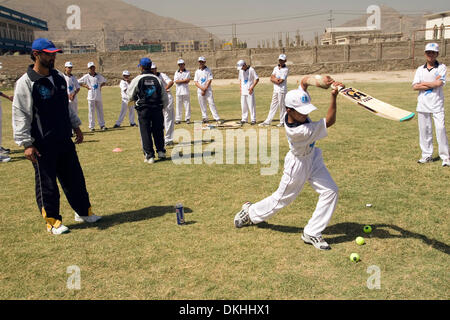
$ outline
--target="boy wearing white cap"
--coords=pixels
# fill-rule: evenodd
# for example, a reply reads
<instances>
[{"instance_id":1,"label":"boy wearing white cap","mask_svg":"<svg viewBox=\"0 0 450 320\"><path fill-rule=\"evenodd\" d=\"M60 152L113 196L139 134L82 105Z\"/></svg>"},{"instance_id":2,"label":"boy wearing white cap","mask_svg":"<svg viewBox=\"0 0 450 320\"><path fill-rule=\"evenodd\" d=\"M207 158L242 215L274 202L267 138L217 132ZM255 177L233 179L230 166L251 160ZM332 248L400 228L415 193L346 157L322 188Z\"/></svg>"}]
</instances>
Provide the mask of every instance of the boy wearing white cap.
<instances>
[{"instance_id":1,"label":"boy wearing white cap","mask_svg":"<svg viewBox=\"0 0 450 320\"><path fill-rule=\"evenodd\" d=\"M447 135L445 125L444 102L443 87L446 82L447 67L436 60L439 54L439 45L436 43L428 43L425 48L425 54L426 62L424 65L417 68L413 82L413 89L419 91L417 109L418 114L419 136L420 147L422 152L422 156L418 163L425 163L432 162L433 146L432 118L434 122L439 151L439 155L442 160L442 166L450 166L450 159Z\"/></svg>"},{"instance_id":2,"label":"boy wearing white cap","mask_svg":"<svg viewBox=\"0 0 450 320\"><path fill-rule=\"evenodd\" d=\"M77 94L78 94L80 90L80 86L77 79L72 73L73 68L73 64L69 61L68 60L65 64L65 69L64 76L67 83L67 90L69 101L69 107L71 107L75 112L78 116L78 103Z\"/></svg>"},{"instance_id":3,"label":"boy wearing white cap","mask_svg":"<svg viewBox=\"0 0 450 320\"><path fill-rule=\"evenodd\" d=\"M168 104L164 106L163 105L164 126L166 133L164 138L165 146L169 146L173 145L174 125L175 116L174 112L173 103L173 97L170 90L174 83L168 76L164 73L157 72L157 68L156 64L152 62L151 72L159 78L162 84L162 85L166 92L168 97Z\"/></svg>"},{"instance_id":4,"label":"boy wearing white cap","mask_svg":"<svg viewBox=\"0 0 450 320\"><path fill-rule=\"evenodd\" d=\"M280 54L278 59L279 63L273 70L270 80L274 85L272 100L270 108L269 113L265 121L258 126L269 126L273 119L277 110L279 110L280 114L280 123L276 126L282 127L284 124L284 119L286 114L285 105L285 98L287 90L287 79L289 71L286 65L287 58L285 54Z\"/></svg>"},{"instance_id":5,"label":"boy wearing white cap","mask_svg":"<svg viewBox=\"0 0 450 320\"><path fill-rule=\"evenodd\" d=\"M213 93L211 88L211 84L213 77L211 70L206 66L206 58L202 56L198 58L199 66L195 73L194 82L197 88L197 93L201 111L202 115L202 119L203 123L208 123L207 108L207 103L208 103L212 114L214 119L220 124L224 123L224 120L221 120L217 111L214 101Z\"/></svg>"},{"instance_id":6,"label":"boy wearing white cap","mask_svg":"<svg viewBox=\"0 0 450 320\"><path fill-rule=\"evenodd\" d=\"M328 224L336 207L338 199L338 188L324 164L321 150L315 147L315 142L327 136L327 128L335 124L337 108L336 99L339 90L334 89L331 94L331 102L326 117L316 122L311 121L308 114L317 109L311 102L307 89L306 76L302 81L299 89L290 91L286 94L286 104L287 114L285 118L285 127L290 149L285 158L284 173L278 189L270 196L254 204L248 202L243 205L241 211L237 213L234 219L235 227L240 228L244 226L260 223L270 218L278 211L293 202L300 192L307 181L320 196L315 210L304 230L301 238L306 243L311 244L316 248L322 250L332 249L322 237L322 233ZM336 86L344 86L328 77L327 82Z\"/></svg>"},{"instance_id":7,"label":"boy wearing white cap","mask_svg":"<svg viewBox=\"0 0 450 320\"><path fill-rule=\"evenodd\" d=\"M93 62L89 62L87 66L88 68L88 73L78 80L78 83L84 88L88 89L88 94L87 96L89 112L88 119L89 117L89 125L90 131L95 131L95 116L94 112L96 112L100 128L102 131L107 130L104 118L102 98L101 89L106 83L106 79L100 74L96 73L96 67Z\"/></svg>"},{"instance_id":8,"label":"boy wearing white cap","mask_svg":"<svg viewBox=\"0 0 450 320\"><path fill-rule=\"evenodd\" d=\"M185 120L188 125L190 123L191 113L189 83L191 79L189 71L185 69L185 63L183 59L178 59L177 63L179 67L178 71L175 72L174 77L174 81L176 85L176 107L175 124L180 124L182 119L182 109L184 105L185 111Z\"/></svg>"},{"instance_id":9,"label":"boy wearing white cap","mask_svg":"<svg viewBox=\"0 0 450 320\"><path fill-rule=\"evenodd\" d=\"M239 60L237 64L237 68L239 71L240 88L241 96L241 103L242 115L241 124L247 123L249 111L250 111L251 125L256 125L256 106L254 92L255 86L259 83L259 78L256 72L253 67L247 65L244 60Z\"/></svg>"},{"instance_id":10,"label":"boy wearing white cap","mask_svg":"<svg viewBox=\"0 0 450 320\"><path fill-rule=\"evenodd\" d=\"M137 126L135 122L135 118L134 105L133 103L129 105L129 100L127 91L130 83L130 73L128 70L124 70L122 74L123 78L120 82L121 96L122 101L121 104L121 109L118 120L117 121L113 128L119 128L123 121L126 115L127 110L129 114L129 118L130 126L133 126L131 127Z\"/></svg>"}]
</instances>

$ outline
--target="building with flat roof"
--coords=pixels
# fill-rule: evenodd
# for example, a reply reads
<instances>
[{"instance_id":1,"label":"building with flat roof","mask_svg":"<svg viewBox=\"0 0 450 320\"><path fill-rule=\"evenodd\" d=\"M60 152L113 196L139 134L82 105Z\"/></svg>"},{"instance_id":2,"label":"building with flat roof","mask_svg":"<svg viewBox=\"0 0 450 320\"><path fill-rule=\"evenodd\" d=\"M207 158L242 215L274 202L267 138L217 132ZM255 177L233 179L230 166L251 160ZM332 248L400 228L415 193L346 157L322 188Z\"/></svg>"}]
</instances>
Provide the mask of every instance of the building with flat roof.
<instances>
[{"instance_id":1,"label":"building with flat roof","mask_svg":"<svg viewBox=\"0 0 450 320\"><path fill-rule=\"evenodd\" d=\"M48 31L47 22L20 12L1 6L0 7L0 54L20 52L18 53L27 53L31 52L31 48L34 37L34 31Z\"/></svg>"},{"instance_id":2,"label":"building with flat roof","mask_svg":"<svg viewBox=\"0 0 450 320\"><path fill-rule=\"evenodd\" d=\"M426 24L425 39L427 40L450 39L450 11L446 11L444 12L436 13L425 15L424 16L426 19Z\"/></svg>"},{"instance_id":3,"label":"building with flat roof","mask_svg":"<svg viewBox=\"0 0 450 320\"><path fill-rule=\"evenodd\" d=\"M320 41L321 45L335 45L358 44L363 44L383 42L387 42L400 41L403 35L401 32L393 33L384 33L380 30L372 28L366 27L343 27L341 28L326 28L325 33L321 37Z\"/></svg>"}]
</instances>

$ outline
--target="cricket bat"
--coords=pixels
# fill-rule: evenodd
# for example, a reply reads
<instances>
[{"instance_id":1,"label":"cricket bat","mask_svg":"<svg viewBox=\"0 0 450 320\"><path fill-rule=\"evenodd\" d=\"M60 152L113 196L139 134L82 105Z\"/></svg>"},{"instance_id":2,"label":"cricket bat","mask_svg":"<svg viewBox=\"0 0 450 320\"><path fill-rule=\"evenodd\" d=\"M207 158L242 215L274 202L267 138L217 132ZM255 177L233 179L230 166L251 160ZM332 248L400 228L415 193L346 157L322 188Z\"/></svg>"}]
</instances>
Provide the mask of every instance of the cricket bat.
<instances>
[{"instance_id":1,"label":"cricket bat","mask_svg":"<svg viewBox=\"0 0 450 320\"><path fill-rule=\"evenodd\" d=\"M402 122L410 120L415 116L414 112L407 111L384 102L377 99L368 94L361 91L357 89L349 87L347 88L338 87L339 91L339 94L362 107L368 111L378 116L391 120L398 121ZM334 89L334 85L330 86Z\"/></svg>"}]
</instances>

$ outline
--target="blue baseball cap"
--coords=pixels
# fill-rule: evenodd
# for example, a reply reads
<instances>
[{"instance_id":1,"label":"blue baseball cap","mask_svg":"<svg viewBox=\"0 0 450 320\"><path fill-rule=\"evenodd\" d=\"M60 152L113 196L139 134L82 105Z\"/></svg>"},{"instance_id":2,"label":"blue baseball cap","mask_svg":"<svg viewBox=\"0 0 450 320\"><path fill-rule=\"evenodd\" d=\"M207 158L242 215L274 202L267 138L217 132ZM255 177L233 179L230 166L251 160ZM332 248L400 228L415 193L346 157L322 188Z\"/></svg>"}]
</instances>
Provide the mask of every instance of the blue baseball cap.
<instances>
[{"instance_id":1,"label":"blue baseball cap","mask_svg":"<svg viewBox=\"0 0 450 320\"><path fill-rule=\"evenodd\" d=\"M55 47L55 46L53 43L53 42L46 38L37 38L32 44L32 50L38 51L42 51L50 53L62 52L62 50Z\"/></svg>"},{"instance_id":2,"label":"blue baseball cap","mask_svg":"<svg viewBox=\"0 0 450 320\"><path fill-rule=\"evenodd\" d=\"M152 62L150 58L144 57L145 58L141 58L138 67L151 68L152 64Z\"/></svg>"}]
</instances>

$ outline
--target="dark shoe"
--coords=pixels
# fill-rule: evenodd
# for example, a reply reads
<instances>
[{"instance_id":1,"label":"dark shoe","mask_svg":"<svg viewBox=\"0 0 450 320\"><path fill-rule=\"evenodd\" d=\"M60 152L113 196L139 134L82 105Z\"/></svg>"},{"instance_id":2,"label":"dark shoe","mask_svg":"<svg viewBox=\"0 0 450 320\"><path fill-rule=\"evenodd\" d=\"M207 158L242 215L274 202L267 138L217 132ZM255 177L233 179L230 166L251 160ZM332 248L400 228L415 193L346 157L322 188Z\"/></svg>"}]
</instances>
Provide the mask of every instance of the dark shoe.
<instances>
[{"instance_id":1,"label":"dark shoe","mask_svg":"<svg viewBox=\"0 0 450 320\"><path fill-rule=\"evenodd\" d=\"M209 120L206 118L205 118L201 120L203 121L201 122L205 123L209 123Z\"/></svg>"},{"instance_id":2,"label":"dark shoe","mask_svg":"<svg viewBox=\"0 0 450 320\"><path fill-rule=\"evenodd\" d=\"M189 118L188 120L187 118L186 123L186 124L190 124L191 123Z\"/></svg>"},{"instance_id":3,"label":"dark shoe","mask_svg":"<svg viewBox=\"0 0 450 320\"><path fill-rule=\"evenodd\" d=\"M137 127L137 124L135 123L130 124L131 127Z\"/></svg>"},{"instance_id":4,"label":"dark shoe","mask_svg":"<svg viewBox=\"0 0 450 320\"><path fill-rule=\"evenodd\" d=\"M175 124L177 125L181 124L181 121L176 121Z\"/></svg>"},{"instance_id":5,"label":"dark shoe","mask_svg":"<svg viewBox=\"0 0 450 320\"><path fill-rule=\"evenodd\" d=\"M115 124L113 127L114 128L120 128L120 125Z\"/></svg>"},{"instance_id":6,"label":"dark shoe","mask_svg":"<svg viewBox=\"0 0 450 320\"><path fill-rule=\"evenodd\" d=\"M102 126L100 129L103 131L105 131L109 129L105 126Z\"/></svg>"},{"instance_id":7,"label":"dark shoe","mask_svg":"<svg viewBox=\"0 0 450 320\"><path fill-rule=\"evenodd\" d=\"M251 124L252 125L256 125L256 121L252 121Z\"/></svg>"}]
</instances>

